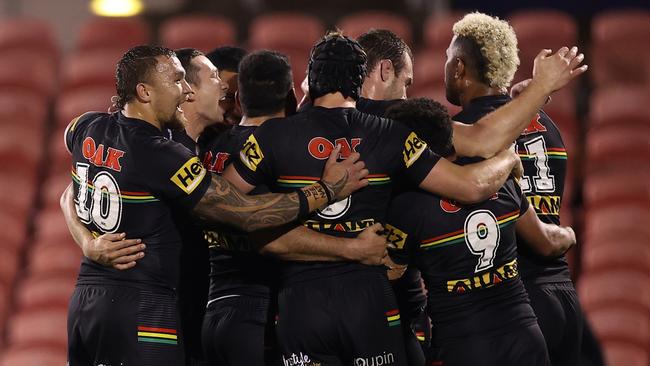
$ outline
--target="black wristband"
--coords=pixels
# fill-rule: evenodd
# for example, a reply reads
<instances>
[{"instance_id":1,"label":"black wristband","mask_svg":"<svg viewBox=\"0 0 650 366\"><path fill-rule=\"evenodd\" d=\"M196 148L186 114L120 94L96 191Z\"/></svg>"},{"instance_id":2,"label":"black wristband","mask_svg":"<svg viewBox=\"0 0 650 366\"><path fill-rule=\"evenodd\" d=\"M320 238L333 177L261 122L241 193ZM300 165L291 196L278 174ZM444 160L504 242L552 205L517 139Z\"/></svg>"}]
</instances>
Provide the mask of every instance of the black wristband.
<instances>
[{"instance_id":1,"label":"black wristband","mask_svg":"<svg viewBox=\"0 0 650 366\"><path fill-rule=\"evenodd\" d=\"M326 196L327 196L328 204L333 204L336 200L336 198L334 196L334 192L332 192L328 186L321 180L320 180L316 182L317 184L321 185L321 186L325 192Z\"/></svg>"},{"instance_id":2,"label":"black wristband","mask_svg":"<svg viewBox=\"0 0 650 366\"><path fill-rule=\"evenodd\" d=\"M296 192L298 196L299 202L299 206L298 219L304 219L308 217L310 213L308 200L305 194L302 189L298 189Z\"/></svg>"}]
</instances>

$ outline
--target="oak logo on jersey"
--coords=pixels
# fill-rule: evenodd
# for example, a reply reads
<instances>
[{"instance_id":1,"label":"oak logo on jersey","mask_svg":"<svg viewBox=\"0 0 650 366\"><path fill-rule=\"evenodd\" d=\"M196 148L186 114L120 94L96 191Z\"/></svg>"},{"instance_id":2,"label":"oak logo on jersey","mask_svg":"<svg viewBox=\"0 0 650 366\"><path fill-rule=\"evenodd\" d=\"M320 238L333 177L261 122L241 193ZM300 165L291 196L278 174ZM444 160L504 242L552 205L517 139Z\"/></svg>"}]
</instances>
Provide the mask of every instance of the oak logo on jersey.
<instances>
[{"instance_id":1,"label":"oak logo on jersey","mask_svg":"<svg viewBox=\"0 0 650 366\"><path fill-rule=\"evenodd\" d=\"M319 160L324 160L329 158L329 156L336 145L340 145L341 149L338 158L340 159L344 159L350 156L353 152L357 152L356 148L361 143L362 139L360 138L353 138L349 141L345 138L338 138L333 143L329 140L323 137L313 137L308 144L308 150L311 156Z\"/></svg>"},{"instance_id":2,"label":"oak logo on jersey","mask_svg":"<svg viewBox=\"0 0 650 366\"><path fill-rule=\"evenodd\" d=\"M413 132L411 132L405 141L404 145L403 156L404 162L407 168L411 166L417 160L427 147L427 144L422 140Z\"/></svg>"},{"instance_id":3,"label":"oak logo on jersey","mask_svg":"<svg viewBox=\"0 0 650 366\"><path fill-rule=\"evenodd\" d=\"M540 122L541 117L542 116L538 113L531 121L527 128L523 131L521 135L526 135L538 132L543 132L547 131L546 127Z\"/></svg>"},{"instance_id":4,"label":"oak logo on jersey","mask_svg":"<svg viewBox=\"0 0 650 366\"><path fill-rule=\"evenodd\" d=\"M398 249L403 249L405 245L408 236L409 235L397 228L389 224L385 224L385 228L387 232L387 241L392 244Z\"/></svg>"},{"instance_id":5,"label":"oak logo on jersey","mask_svg":"<svg viewBox=\"0 0 650 366\"><path fill-rule=\"evenodd\" d=\"M110 147L106 148L106 153L104 152L105 148L103 144L96 145L96 143L92 137L86 137L83 142L82 147L82 154L89 162L98 167L104 167L108 169L120 172L122 168L121 166L120 159L125 155L124 151Z\"/></svg>"},{"instance_id":6,"label":"oak logo on jersey","mask_svg":"<svg viewBox=\"0 0 650 366\"><path fill-rule=\"evenodd\" d=\"M203 163L204 167L209 171L214 173L221 174L225 169L225 165L229 158L231 154L223 152L217 152L215 156L212 151L208 151L204 156Z\"/></svg>"},{"instance_id":7,"label":"oak logo on jersey","mask_svg":"<svg viewBox=\"0 0 650 366\"><path fill-rule=\"evenodd\" d=\"M530 204L534 207L537 214L540 215L547 215L551 216L560 214L561 202L561 196L542 196L536 195L534 196L528 196L526 197Z\"/></svg>"},{"instance_id":8,"label":"oak logo on jersey","mask_svg":"<svg viewBox=\"0 0 650 366\"><path fill-rule=\"evenodd\" d=\"M256 171L258 166L264 158L264 156L258 143L253 134L251 134L246 141L240 153L240 159L251 171Z\"/></svg>"},{"instance_id":9,"label":"oak logo on jersey","mask_svg":"<svg viewBox=\"0 0 650 366\"><path fill-rule=\"evenodd\" d=\"M449 213L455 213L461 210L462 207L455 201L446 199L444 199L444 198L440 200L440 206L443 211Z\"/></svg>"},{"instance_id":10,"label":"oak logo on jersey","mask_svg":"<svg viewBox=\"0 0 650 366\"><path fill-rule=\"evenodd\" d=\"M171 181L188 194L192 193L200 183L207 172L197 157L196 156L191 158L176 171L170 179Z\"/></svg>"}]
</instances>

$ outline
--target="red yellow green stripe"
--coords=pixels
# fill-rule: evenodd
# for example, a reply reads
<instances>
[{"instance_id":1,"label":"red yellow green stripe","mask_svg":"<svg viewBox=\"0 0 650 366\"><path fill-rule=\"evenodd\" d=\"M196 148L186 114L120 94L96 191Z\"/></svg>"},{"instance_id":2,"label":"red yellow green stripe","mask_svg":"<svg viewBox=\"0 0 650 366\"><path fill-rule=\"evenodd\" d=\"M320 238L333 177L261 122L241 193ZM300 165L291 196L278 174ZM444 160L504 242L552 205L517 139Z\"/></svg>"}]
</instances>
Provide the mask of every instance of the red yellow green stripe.
<instances>
[{"instance_id":1,"label":"red yellow green stripe","mask_svg":"<svg viewBox=\"0 0 650 366\"><path fill-rule=\"evenodd\" d=\"M562 159L566 160L568 156L565 148L548 148L545 153L549 159ZM535 154L529 154L524 150L520 150L518 153L521 159L527 160L531 160L535 158Z\"/></svg>"},{"instance_id":2,"label":"red yellow green stripe","mask_svg":"<svg viewBox=\"0 0 650 366\"><path fill-rule=\"evenodd\" d=\"M127 203L142 203L155 202L160 200L154 196L149 192L139 192L125 191L121 191L119 195L122 202ZM80 184L80 180L78 176L74 170L71 171L72 179L78 184ZM93 192L95 188L91 181L86 183L89 192ZM112 193L106 192L101 193L105 195L109 195Z\"/></svg>"},{"instance_id":3,"label":"red yellow green stripe","mask_svg":"<svg viewBox=\"0 0 650 366\"><path fill-rule=\"evenodd\" d=\"M177 331L174 329L152 327L138 326L137 329L138 341L143 342L177 345L178 341Z\"/></svg>"},{"instance_id":4,"label":"red yellow green stripe","mask_svg":"<svg viewBox=\"0 0 650 366\"><path fill-rule=\"evenodd\" d=\"M437 248L460 243L464 242L465 238L465 234L464 230L458 230L453 232L427 239L421 242L420 248L426 249ZM506 227L519 217L520 211L518 210L507 214L497 217L497 222L500 228Z\"/></svg>"},{"instance_id":5,"label":"red yellow green stripe","mask_svg":"<svg viewBox=\"0 0 650 366\"><path fill-rule=\"evenodd\" d=\"M389 327L400 325L401 323L399 311L398 309L394 309L394 310L387 311L385 314L387 318L387 320Z\"/></svg>"},{"instance_id":6,"label":"red yellow green stripe","mask_svg":"<svg viewBox=\"0 0 650 366\"><path fill-rule=\"evenodd\" d=\"M279 176L276 181L278 186L285 187L303 187L314 183L321 179L320 177L298 176Z\"/></svg>"},{"instance_id":7,"label":"red yellow green stripe","mask_svg":"<svg viewBox=\"0 0 650 366\"><path fill-rule=\"evenodd\" d=\"M370 185L381 185L388 184L391 182L391 178L387 175L383 174L371 174L367 176Z\"/></svg>"}]
</instances>

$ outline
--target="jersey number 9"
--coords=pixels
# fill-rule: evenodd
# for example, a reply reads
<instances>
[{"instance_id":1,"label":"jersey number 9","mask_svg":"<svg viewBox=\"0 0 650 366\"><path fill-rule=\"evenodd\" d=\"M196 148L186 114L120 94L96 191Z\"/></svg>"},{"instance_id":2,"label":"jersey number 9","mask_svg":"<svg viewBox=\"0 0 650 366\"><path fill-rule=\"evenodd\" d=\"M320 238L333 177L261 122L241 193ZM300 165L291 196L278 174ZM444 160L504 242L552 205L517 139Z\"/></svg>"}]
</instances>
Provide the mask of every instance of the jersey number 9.
<instances>
[{"instance_id":1,"label":"jersey number 9","mask_svg":"<svg viewBox=\"0 0 650 366\"><path fill-rule=\"evenodd\" d=\"M465 240L467 246L472 254L480 256L478 263L475 268L475 273L492 267L499 243L500 239L500 231L497 220L493 213L487 210L475 210L467 216L464 226Z\"/></svg>"}]
</instances>

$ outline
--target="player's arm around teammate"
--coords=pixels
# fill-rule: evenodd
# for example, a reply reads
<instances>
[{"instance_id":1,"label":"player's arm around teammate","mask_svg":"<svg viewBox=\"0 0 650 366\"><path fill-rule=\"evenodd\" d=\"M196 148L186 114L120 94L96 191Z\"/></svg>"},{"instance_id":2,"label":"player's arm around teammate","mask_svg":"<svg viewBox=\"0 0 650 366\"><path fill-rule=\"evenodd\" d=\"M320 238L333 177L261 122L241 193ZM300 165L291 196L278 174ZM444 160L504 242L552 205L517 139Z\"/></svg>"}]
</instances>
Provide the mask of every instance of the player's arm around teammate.
<instances>
[{"instance_id":1,"label":"player's arm around teammate","mask_svg":"<svg viewBox=\"0 0 650 366\"><path fill-rule=\"evenodd\" d=\"M541 221L537 215L532 204L516 223L516 230L518 235L524 238L526 242L534 251L543 256L548 257L556 257L562 255L574 245L576 244L576 239L574 231L571 227L563 227L558 225L548 224Z\"/></svg>"}]
</instances>

